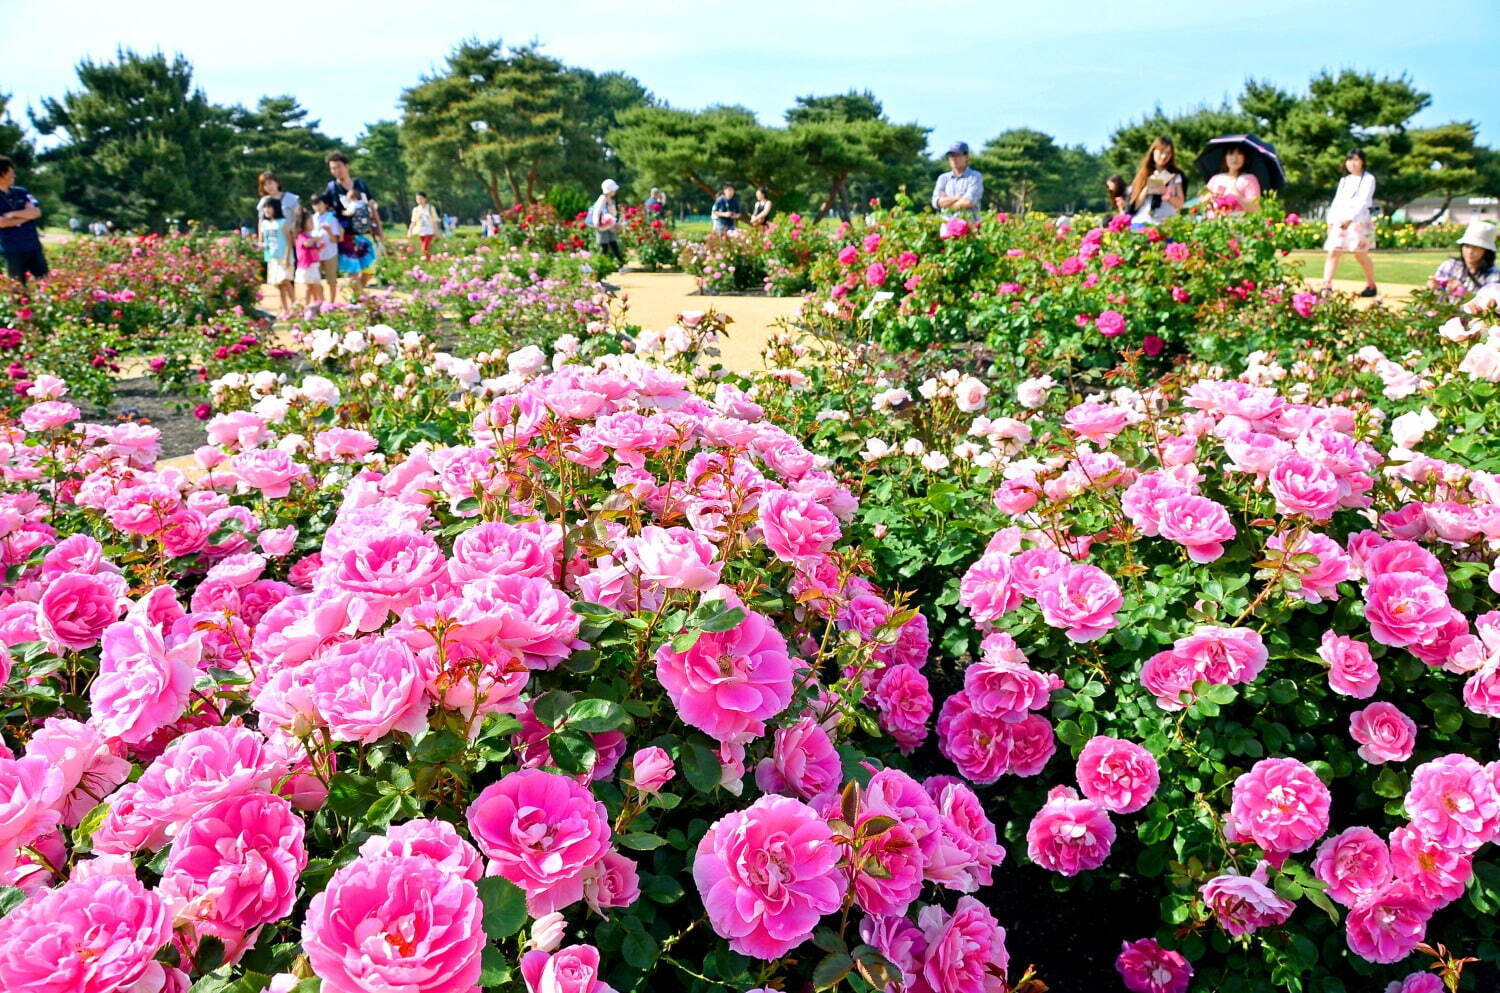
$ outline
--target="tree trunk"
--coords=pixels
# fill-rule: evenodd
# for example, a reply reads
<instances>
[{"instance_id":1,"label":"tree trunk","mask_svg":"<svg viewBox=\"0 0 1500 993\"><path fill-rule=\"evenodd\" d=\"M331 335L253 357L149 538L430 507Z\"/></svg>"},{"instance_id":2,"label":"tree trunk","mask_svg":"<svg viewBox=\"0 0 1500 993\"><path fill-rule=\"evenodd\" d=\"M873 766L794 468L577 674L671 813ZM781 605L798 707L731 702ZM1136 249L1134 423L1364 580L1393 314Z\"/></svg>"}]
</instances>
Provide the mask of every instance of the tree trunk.
<instances>
[{"instance_id":1,"label":"tree trunk","mask_svg":"<svg viewBox=\"0 0 1500 993\"><path fill-rule=\"evenodd\" d=\"M526 203L522 191L510 166L506 165L504 169L505 178L513 193L515 203L519 204Z\"/></svg>"},{"instance_id":2,"label":"tree trunk","mask_svg":"<svg viewBox=\"0 0 1500 993\"><path fill-rule=\"evenodd\" d=\"M691 183L705 193L711 196L718 192L697 174L692 172L688 172L686 177Z\"/></svg>"},{"instance_id":3,"label":"tree trunk","mask_svg":"<svg viewBox=\"0 0 1500 993\"><path fill-rule=\"evenodd\" d=\"M1454 193L1449 190L1442 205L1430 218L1421 222L1414 222L1414 227L1419 230L1423 229L1435 222L1447 211L1455 197Z\"/></svg>"},{"instance_id":4,"label":"tree trunk","mask_svg":"<svg viewBox=\"0 0 1500 993\"><path fill-rule=\"evenodd\" d=\"M499 178L493 171L486 175L485 182L486 190L491 199L493 205L496 212L503 212L503 206L500 199L499 188Z\"/></svg>"},{"instance_id":5,"label":"tree trunk","mask_svg":"<svg viewBox=\"0 0 1500 993\"><path fill-rule=\"evenodd\" d=\"M540 159L534 158L529 167L526 180L527 203L536 203L535 191Z\"/></svg>"}]
</instances>

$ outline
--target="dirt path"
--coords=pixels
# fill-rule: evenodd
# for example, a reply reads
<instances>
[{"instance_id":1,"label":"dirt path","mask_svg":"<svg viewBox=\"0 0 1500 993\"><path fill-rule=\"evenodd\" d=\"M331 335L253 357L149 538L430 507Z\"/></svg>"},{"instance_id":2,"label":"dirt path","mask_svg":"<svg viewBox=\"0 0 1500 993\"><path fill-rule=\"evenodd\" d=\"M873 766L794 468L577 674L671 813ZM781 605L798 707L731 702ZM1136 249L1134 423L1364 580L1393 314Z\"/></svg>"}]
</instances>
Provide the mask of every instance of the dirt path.
<instances>
[{"instance_id":1,"label":"dirt path","mask_svg":"<svg viewBox=\"0 0 1500 993\"><path fill-rule=\"evenodd\" d=\"M674 323L678 314L687 311L712 309L733 319L721 348L723 365L731 370L743 373L763 369L762 352L777 321L794 317L801 306L801 297L725 296L697 296L697 279L682 273L630 272L611 276L607 282L619 287L628 307L628 320L644 328L661 329Z\"/></svg>"}]
</instances>

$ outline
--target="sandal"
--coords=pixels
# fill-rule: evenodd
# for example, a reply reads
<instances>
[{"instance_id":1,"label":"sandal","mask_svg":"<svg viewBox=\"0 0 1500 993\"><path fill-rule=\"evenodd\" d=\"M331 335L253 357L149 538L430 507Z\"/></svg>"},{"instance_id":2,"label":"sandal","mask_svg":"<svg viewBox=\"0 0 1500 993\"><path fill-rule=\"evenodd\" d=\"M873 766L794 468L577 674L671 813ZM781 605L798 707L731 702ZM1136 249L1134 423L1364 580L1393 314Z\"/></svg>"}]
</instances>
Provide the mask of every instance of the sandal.
<instances>
[{"instance_id":1,"label":"sandal","mask_svg":"<svg viewBox=\"0 0 1500 993\"><path fill-rule=\"evenodd\" d=\"M1367 285L1358 295L1363 298L1372 298L1377 296L1378 292L1376 287L1372 285Z\"/></svg>"}]
</instances>

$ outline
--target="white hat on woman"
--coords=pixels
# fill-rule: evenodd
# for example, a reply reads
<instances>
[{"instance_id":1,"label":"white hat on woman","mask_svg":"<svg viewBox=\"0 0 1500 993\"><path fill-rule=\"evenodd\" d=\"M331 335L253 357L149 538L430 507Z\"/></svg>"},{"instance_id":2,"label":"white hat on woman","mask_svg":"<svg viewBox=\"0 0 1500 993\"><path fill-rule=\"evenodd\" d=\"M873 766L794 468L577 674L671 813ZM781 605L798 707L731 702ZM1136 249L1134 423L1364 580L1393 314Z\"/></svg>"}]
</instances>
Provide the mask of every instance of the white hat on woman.
<instances>
[{"instance_id":1,"label":"white hat on woman","mask_svg":"<svg viewBox=\"0 0 1500 993\"><path fill-rule=\"evenodd\" d=\"M1467 245L1490 251L1496 251L1496 221L1486 218L1474 218L1469 222L1463 235L1458 241L1458 245Z\"/></svg>"},{"instance_id":2,"label":"white hat on woman","mask_svg":"<svg viewBox=\"0 0 1500 993\"><path fill-rule=\"evenodd\" d=\"M605 179L601 185L601 189L604 194L612 194L618 191L619 187L618 183L612 179Z\"/></svg>"}]
</instances>

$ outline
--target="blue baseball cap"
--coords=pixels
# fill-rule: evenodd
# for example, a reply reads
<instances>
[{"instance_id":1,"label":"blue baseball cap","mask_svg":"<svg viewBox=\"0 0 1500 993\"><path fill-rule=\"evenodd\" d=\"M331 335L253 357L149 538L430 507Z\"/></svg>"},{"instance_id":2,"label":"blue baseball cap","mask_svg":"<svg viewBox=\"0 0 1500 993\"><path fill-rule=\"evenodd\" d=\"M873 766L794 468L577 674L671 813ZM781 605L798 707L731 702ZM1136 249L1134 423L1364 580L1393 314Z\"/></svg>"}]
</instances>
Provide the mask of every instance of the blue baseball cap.
<instances>
[{"instance_id":1,"label":"blue baseball cap","mask_svg":"<svg viewBox=\"0 0 1500 993\"><path fill-rule=\"evenodd\" d=\"M947 155L970 155L970 149L967 143L962 141L957 141L950 145Z\"/></svg>"}]
</instances>

